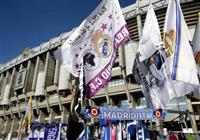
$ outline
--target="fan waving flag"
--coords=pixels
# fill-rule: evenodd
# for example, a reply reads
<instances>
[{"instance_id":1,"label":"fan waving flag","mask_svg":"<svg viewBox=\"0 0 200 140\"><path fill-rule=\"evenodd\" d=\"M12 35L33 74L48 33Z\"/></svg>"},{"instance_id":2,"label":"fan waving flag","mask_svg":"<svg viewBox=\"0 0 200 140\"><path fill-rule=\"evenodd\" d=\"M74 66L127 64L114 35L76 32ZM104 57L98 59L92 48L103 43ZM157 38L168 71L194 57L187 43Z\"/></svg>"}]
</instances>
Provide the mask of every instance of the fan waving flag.
<instances>
[{"instance_id":1,"label":"fan waving flag","mask_svg":"<svg viewBox=\"0 0 200 140\"><path fill-rule=\"evenodd\" d=\"M103 0L98 6L81 24L72 34L61 47L56 53L56 57L65 65L69 72L71 72L74 76L78 76L78 70L81 64L81 60L83 56L84 62L85 77L86 87L86 97L90 98L96 94L100 88L107 84L111 77L111 73L113 64L115 60L117 47L118 48L129 39L129 33L127 29L127 26L122 13L120 7L118 0Z\"/></svg>"},{"instance_id":2,"label":"fan waving flag","mask_svg":"<svg viewBox=\"0 0 200 140\"><path fill-rule=\"evenodd\" d=\"M191 44L191 41L189 33L188 28L184 19L180 5L179 0L170 0L169 2L165 20L164 28L163 41L166 50L167 62L169 66L169 70L171 75L177 96L183 96L188 93L195 90L193 88L199 85L199 83L197 75L197 70L196 66L193 52Z\"/></svg>"}]
</instances>

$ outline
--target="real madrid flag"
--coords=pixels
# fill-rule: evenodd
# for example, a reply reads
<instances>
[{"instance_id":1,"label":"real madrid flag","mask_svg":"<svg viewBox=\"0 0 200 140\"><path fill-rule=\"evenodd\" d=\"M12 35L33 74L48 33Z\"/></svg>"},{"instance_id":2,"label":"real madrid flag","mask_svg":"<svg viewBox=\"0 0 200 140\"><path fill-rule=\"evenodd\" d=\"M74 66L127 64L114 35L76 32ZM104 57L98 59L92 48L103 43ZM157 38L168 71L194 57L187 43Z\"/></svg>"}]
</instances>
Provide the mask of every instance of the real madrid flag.
<instances>
[{"instance_id":1,"label":"real madrid flag","mask_svg":"<svg viewBox=\"0 0 200 140\"><path fill-rule=\"evenodd\" d=\"M175 95L171 87L169 76L169 73L166 68L166 64L165 57L162 44L160 31L158 23L152 4L150 4L148 10L141 38L139 42L139 49L138 47L139 58L138 60L138 56L135 60L135 63L133 69L134 76L137 83L142 85L143 87L143 92L147 101L147 105L152 106L154 110L155 109L164 108L169 101L173 98L175 97Z\"/></svg>"},{"instance_id":2,"label":"real madrid flag","mask_svg":"<svg viewBox=\"0 0 200 140\"><path fill-rule=\"evenodd\" d=\"M149 58L157 51L159 46L162 44L161 35L157 19L153 8L152 4L150 4L148 10L144 25L141 38L140 38L139 42L139 46L138 51L140 55L139 59L141 60L139 61L143 61Z\"/></svg>"},{"instance_id":3,"label":"real madrid flag","mask_svg":"<svg viewBox=\"0 0 200 140\"><path fill-rule=\"evenodd\" d=\"M111 76L112 67L115 60L117 47L118 48L129 39L129 33L127 29L126 23L122 14L118 0L103 0L99 5L81 24L72 34L61 47L56 53L57 58L59 59L74 76L79 76L77 71L81 64L81 60L83 56L84 60L86 88L86 97L90 98L96 94L100 88L104 86L110 80Z\"/></svg>"},{"instance_id":4,"label":"real madrid flag","mask_svg":"<svg viewBox=\"0 0 200 140\"><path fill-rule=\"evenodd\" d=\"M188 93L194 90L194 87L199 85L199 83L197 75L197 70L196 66L193 52L191 44L191 41L189 33L188 28L184 19L179 1L180 0L170 0L169 2L165 20L164 28L163 41L166 51L167 58L167 62L169 66L169 69L174 86L177 96L183 96Z\"/></svg>"}]
</instances>

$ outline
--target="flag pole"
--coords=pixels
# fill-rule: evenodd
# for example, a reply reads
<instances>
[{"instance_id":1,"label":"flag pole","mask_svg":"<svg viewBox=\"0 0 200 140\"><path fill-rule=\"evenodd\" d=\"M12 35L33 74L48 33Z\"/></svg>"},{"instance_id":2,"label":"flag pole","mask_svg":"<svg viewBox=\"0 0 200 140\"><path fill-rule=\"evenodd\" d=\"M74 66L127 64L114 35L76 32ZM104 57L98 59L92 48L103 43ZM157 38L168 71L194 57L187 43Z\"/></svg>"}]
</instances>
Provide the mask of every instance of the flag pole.
<instances>
[{"instance_id":1,"label":"flag pole","mask_svg":"<svg viewBox=\"0 0 200 140\"><path fill-rule=\"evenodd\" d=\"M141 71L138 60L138 56L136 53L136 59L135 57L136 61L136 65L137 65L139 70L139 74L142 75L141 72ZM131 43L131 47L132 45L133 52L138 52L136 51L138 50L134 49L133 42L129 36L129 40ZM143 91L143 93L145 97L150 96L148 95L144 92L144 91L143 87L141 87ZM152 100L150 100L150 103L153 109L154 111L155 109L153 105ZM143 80L142 83L144 86ZM147 107L149 107L148 105ZM151 98L150 97L150 99L151 99Z\"/></svg>"},{"instance_id":2,"label":"flag pole","mask_svg":"<svg viewBox=\"0 0 200 140\"><path fill-rule=\"evenodd\" d=\"M188 129L188 127L182 115L179 102L178 101L178 97L176 92L175 89L173 82L173 79L172 81L171 76L169 81L171 82L169 82L171 87L172 87L172 89L176 97L177 107L178 105L178 111L180 114L179 118L180 116L180 121L183 121L184 124L187 129ZM160 45L163 46L158 49L159 53L160 54L158 55L163 54L165 58L166 58L166 57L165 53L162 53L161 49L163 48L164 50L163 44ZM167 64L166 63L166 68L168 74L169 72L169 68ZM162 63L164 63L163 60L164 59L161 59Z\"/></svg>"}]
</instances>

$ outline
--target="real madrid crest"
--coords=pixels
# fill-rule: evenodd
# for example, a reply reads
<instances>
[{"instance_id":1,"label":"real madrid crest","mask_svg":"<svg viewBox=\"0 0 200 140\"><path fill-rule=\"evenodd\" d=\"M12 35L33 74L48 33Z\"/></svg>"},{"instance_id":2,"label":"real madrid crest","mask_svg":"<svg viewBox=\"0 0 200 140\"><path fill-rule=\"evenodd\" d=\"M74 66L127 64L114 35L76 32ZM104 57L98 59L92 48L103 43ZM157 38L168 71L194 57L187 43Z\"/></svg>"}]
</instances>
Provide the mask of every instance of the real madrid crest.
<instances>
[{"instance_id":1,"label":"real madrid crest","mask_svg":"<svg viewBox=\"0 0 200 140\"><path fill-rule=\"evenodd\" d=\"M106 34L102 34L104 33L100 30L98 30L94 32L92 37L91 40L91 41L94 45L95 52L97 53L100 58L105 58L109 57L112 51L112 40L110 36Z\"/></svg>"},{"instance_id":2,"label":"real madrid crest","mask_svg":"<svg viewBox=\"0 0 200 140\"><path fill-rule=\"evenodd\" d=\"M173 54L175 48L175 44L176 34L175 30L172 30L168 32L164 32L163 35L163 41L166 51L166 56L169 57Z\"/></svg>"}]
</instances>

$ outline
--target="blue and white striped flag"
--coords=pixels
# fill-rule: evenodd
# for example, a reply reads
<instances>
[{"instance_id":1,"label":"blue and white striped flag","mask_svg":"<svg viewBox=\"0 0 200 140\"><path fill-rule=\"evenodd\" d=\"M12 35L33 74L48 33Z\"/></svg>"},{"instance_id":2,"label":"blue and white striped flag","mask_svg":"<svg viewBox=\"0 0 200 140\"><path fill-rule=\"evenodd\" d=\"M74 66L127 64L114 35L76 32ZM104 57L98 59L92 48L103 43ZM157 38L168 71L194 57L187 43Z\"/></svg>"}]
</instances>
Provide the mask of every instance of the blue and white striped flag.
<instances>
[{"instance_id":1,"label":"blue and white striped flag","mask_svg":"<svg viewBox=\"0 0 200 140\"><path fill-rule=\"evenodd\" d=\"M137 136L136 140L145 140L144 128L142 127L138 127L137 130Z\"/></svg>"}]
</instances>

